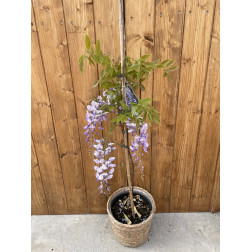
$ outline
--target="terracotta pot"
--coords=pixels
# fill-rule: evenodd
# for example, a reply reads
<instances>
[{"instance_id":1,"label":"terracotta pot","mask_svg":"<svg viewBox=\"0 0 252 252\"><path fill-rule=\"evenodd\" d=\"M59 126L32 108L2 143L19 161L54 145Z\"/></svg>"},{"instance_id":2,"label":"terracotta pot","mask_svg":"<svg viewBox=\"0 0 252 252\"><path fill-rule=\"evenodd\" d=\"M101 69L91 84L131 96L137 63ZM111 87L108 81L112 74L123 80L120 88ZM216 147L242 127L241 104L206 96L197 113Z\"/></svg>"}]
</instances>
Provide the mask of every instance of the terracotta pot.
<instances>
[{"instance_id":1,"label":"terracotta pot","mask_svg":"<svg viewBox=\"0 0 252 252\"><path fill-rule=\"evenodd\" d=\"M127 186L116 191L112 194L108 200L107 205L107 210L113 230L118 241L123 245L129 247L137 247L143 244L148 238L149 232L151 225L153 216L156 209L155 203L152 195L145 190L139 187L133 187L133 194L138 194L144 198L148 201L151 207L151 212L148 218L144 221L138 224L130 225L124 224L116 220L112 214L111 206L113 205L118 198L126 194L129 195L129 190Z\"/></svg>"}]
</instances>

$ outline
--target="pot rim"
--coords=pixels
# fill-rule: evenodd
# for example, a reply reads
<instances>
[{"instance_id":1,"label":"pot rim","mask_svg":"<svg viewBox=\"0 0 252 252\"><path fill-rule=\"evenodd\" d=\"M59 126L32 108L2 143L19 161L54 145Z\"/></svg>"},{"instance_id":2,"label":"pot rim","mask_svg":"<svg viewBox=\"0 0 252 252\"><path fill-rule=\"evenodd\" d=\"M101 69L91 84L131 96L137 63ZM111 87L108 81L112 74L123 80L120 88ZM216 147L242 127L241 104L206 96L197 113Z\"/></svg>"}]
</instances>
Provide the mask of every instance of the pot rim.
<instances>
[{"instance_id":1,"label":"pot rim","mask_svg":"<svg viewBox=\"0 0 252 252\"><path fill-rule=\"evenodd\" d=\"M133 193L135 189L136 189L145 193L151 203L152 207L152 210L150 214L147 219L140 223L131 225L124 224L115 219L115 218L112 213L111 206L109 209L109 205L111 205L112 201L113 198L120 192L126 189L126 190L130 190L129 189L128 187L123 187L115 191L109 198L107 202L107 212L110 218L113 218L113 221L115 221L117 225L118 225L125 228L126 227L131 228L129 229L138 228L145 225L145 224L151 220L156 210L155 202L151 194L147 191L140 187L133 186Z\"/></svg>"}]
</instances>

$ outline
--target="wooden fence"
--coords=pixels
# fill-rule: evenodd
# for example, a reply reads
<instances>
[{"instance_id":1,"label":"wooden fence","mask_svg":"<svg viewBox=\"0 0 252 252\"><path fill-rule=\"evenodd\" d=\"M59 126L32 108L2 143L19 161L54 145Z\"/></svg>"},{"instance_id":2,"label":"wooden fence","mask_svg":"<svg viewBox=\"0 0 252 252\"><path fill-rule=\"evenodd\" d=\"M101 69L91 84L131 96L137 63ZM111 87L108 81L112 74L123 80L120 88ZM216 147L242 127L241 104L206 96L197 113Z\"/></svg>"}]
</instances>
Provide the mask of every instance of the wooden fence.
<instances>
[{"instance_id":1,"label":"wooden fence","mask_svg":"<svg viewBox=\"0 0 252 252\"><path fill-rule=\"evenodd\" d=\"M152 97L154 106L161 112L161 125L155 125L149 130L150 144L149 156L144 157L145 175L144 182L139 177L140 171L136 168L134 184L149 190L154 197L159 212L219 211L220 176L219 153L219 97L220 93L219 86L219 0L125 0L127 55L137 58L144 54L152 54L154 59L176 59L179 70L173 73L174 81L162 77L162 71L157 70L145 81L146 91L136 93L141 98ZM85 33L90 36L92 45L98 38L101 42L101 49L115 60L119 60L118 0L32 0L32 15L31 25L32 53L32 98L31 102L32 112L32 135L31 139L32 175L32 214L54 214L105 213L106 197L98 192L93 162L90 157L84 134L86 106L98 93L98 89L90 87L97 79L99 70L86 64L84 74L79 73L78 59L85 49ZM112 191L126 185L126 174L121 165L124 161L123 152L119 150L117 154L117 167L112 180ZM119 147L121 140L118 129L112 139Z\"/></svg>"}]
</instances>

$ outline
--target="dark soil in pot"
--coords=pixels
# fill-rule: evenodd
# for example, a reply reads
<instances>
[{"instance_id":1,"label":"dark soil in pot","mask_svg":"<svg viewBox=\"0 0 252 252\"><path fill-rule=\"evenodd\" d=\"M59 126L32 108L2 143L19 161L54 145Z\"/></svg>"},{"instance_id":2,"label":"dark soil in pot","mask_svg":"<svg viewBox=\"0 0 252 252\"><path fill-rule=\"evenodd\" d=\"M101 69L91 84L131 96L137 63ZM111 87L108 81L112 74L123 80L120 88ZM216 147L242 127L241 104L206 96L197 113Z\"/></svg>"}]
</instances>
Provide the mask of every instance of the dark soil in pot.
<instances>
[{"instance_id":1,"label":"dark soil in pot","mask_svg":"<svg viewBox=\"0 0 252 252\"><path fill-rule=\"evenodd\" d=\"M138 224L146 220L149 216L152 210L151 205L147 199L143 196L139 194L134 193L133 195L133 199L136 210L135 211L135 219L133 218L131 210L131 206L129 196L128 194L120 195L112 202L112 213L115 219L120 222L124 224Z\"/></svg>"}]
</instances>

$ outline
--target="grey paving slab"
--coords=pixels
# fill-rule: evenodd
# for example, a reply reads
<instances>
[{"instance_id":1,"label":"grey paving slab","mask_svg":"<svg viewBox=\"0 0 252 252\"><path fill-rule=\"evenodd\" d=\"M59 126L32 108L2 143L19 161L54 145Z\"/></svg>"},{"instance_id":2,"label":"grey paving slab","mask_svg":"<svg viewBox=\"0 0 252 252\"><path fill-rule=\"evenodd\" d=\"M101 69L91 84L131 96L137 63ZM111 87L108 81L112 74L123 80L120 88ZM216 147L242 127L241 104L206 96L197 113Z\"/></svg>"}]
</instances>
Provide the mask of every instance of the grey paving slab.
<instances>
[{"instance_id":1,"label":"grey paving slab","mask_svg":"<svg viewBox=\"0 0 252 252\"><path fill-rule=\"evenodd\" d=\"M153 251L189 252L197 252L220 251L220 217L219 213L214 214L208 213L168 213L166 214L155 214L150 232L149 239L145 244L137 248L126 248L116 241L107 215L67 215L35 216L31 216L32 234L32 252L101 252L120 252L128 251L132 252L139 251Z\"/></svg>"}]
</instances>

